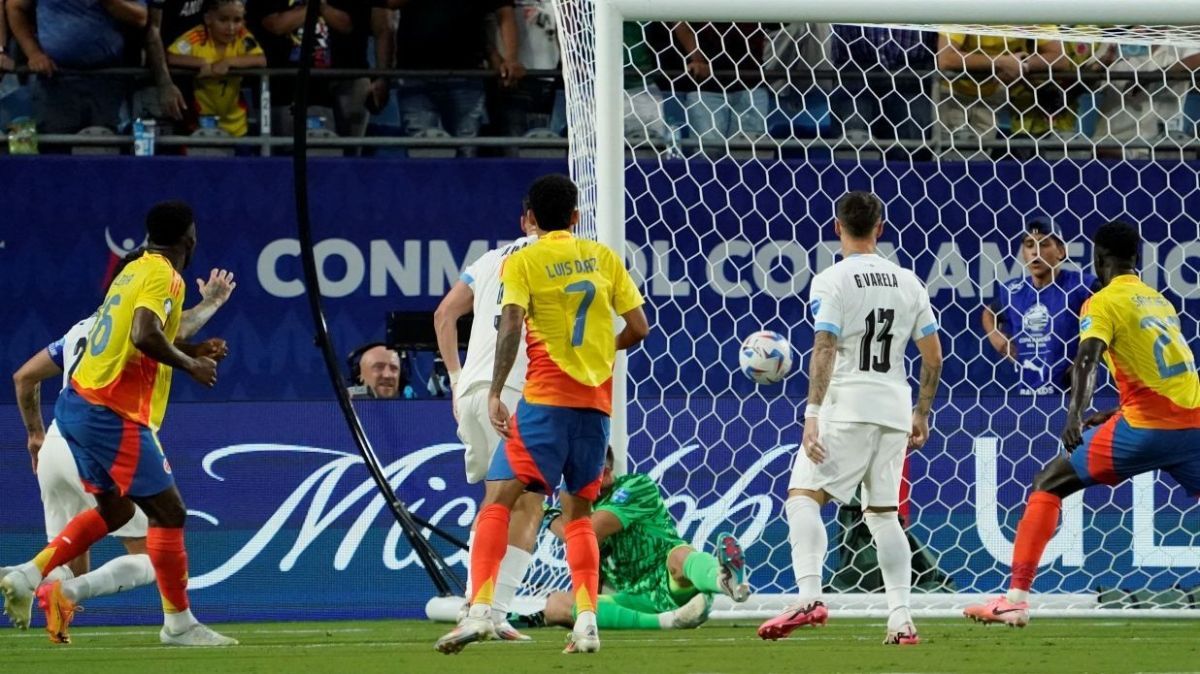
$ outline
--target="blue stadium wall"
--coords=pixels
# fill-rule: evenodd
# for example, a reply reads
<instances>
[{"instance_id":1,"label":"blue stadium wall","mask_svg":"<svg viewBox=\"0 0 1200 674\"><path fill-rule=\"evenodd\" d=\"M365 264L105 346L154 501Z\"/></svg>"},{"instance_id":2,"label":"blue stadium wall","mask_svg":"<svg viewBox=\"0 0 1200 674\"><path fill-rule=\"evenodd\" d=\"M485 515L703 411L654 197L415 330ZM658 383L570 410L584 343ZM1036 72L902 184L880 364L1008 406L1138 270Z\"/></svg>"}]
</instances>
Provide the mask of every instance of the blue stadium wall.
<instances>
[{"instance_id":1,"label":"blue stadium wall","mask_svg":"<svg viewBox=\"0 0 1200 674\"><path fill-rule=\"evenodd\" d=\"M753 328L764 311L801 346L810 340L801 301L814 268L828 262L830 201L849 188L872 188L891 202L889 221L906 224L902 241L888 234L900 257L931 282L952 353L946 381L970 382L939 402L938 433L914 463L913 474L930 476L914 490L912 505L931 548L945 555L942 567L965 569L956 579L963 591L992 591L1003 579L995 532L977 530L979 507L996 507L1001 531L1008 539L1025 478L1056 451L1050 442L1033 448L1013 438L1037 437L1058 424L1060 401L1004 397L1015 383L982 346L972 316L998 277L1009 275L1016 231L1027 213L1081 213L1075 221L1056 217L1069 238L1118 215L1141 223L1155 267L1149 278L1184 307L1185 334L1195 337L1200 258L1196 166L1083 163L919 167L897 179L877 165L738 166L729 162L698 171L678 163L632 187L667 204L660 211L644 198L631 199L633 257L651 303L697 305L718 318L701 325L689 314L680 327L692 334L715 333L692 353L663 354L667 343L657 334L632 366L644 395L657 395L653 381L663 381L664 408L630 420L654 429L698 403L684 395L702 385L725 393L714 405L728 414L769 417L735 438L713 414L673 429L666 442L630 448L640 468L660 470L686 533L702 539L727 525L778 541L787 536L778 514L796 429L792 412L752 395L752 387L726 365L736 357L719 340ZM8 372L97 306L107 269L117 255L140 242L144 210L160 198L185 198L197 208L200 242L190 278L216 265L233 269L240 283L234 298L206 329L232 345L215 392L178 379L162 437L193 516L189 532L194 602L210 620L418 616L433 589L368 480L330 395L302 296L289 163L285 161L81 159L0 159L4 212L0 224L0 370ZM519 199L533 177L566 165L539 161L380 161L313 162L312 205L324 273L327 317L340 351L382 336L386 311L433 308L469 258L518 234ZM360 406L367 430L396 487L417 512L461 534L473 515L476 490L466 485L449 407L443 399L403 402L371 401ZM1098 583L1158 586L1200 584L1197 566L1159 566L1145 541L1131 541L1133 489L1090 501L1085 548L1056 561L1038 583L1079 591ZM24 559L45 541L35 481L20 446L23 432L9 387L0 387L0 433L10 449L0 454L0 564ZM1196 546L1195 526L1177 515L1193 501L1159 486L1155 495L1165 514L1151 518L1150 548ZM80 620L98 623L155 621L155 591L149 588L94 603ZM749 549L760 591L786 592L788 560L760 546ZM678 493L683 476L746 445L761 450L736 454L736 465L703 490ZM672 363L690 358L716 364L675 374ZM787 396L802 398L806 382L800 372L786 383ZM786 187L759 193L757 211L744 184ZM983 455L996 456L997 475L979 475ZM671 236L684 225L710 233L690 240ZM1119 518L1126 533L1097 538ZM1072 258L1085 264L1089 249L1073 246ZM786 256L771 242L798 240ZM106 541L93 559L117 553ZM745 293L766 289L753 306ZM463 557L443 546L460 570ZM689 169L696 180L673 181ZM754 268L761 256L771 271Z\"/></svg>"}]
</instances>

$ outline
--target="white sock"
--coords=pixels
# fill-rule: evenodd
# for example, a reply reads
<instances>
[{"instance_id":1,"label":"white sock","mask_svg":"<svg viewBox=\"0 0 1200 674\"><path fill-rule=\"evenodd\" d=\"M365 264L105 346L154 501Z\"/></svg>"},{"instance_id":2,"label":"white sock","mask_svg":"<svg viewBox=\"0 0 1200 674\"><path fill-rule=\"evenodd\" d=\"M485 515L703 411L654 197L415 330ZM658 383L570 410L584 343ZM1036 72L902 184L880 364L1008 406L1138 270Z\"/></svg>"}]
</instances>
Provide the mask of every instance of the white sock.
<instances>
[{"instance_id":1,"label":"white sock","mask_svg":"<svg viewBox=\"0 0 1200 674\"><path fill-rule=\"evenodd\" d=\"M24 576L29 588L36 588L44 580L41 572L34 563L31 561L18 566L13 569L14 572L19 572Z\"/></svg>"},{"instance_id":2,"label":"white sock","mask_svg":"<svg viewBox=\"0 0 1200 674\"><path fill-rule=\"evenodd\" d=\"M164 613L164 624L167 630L174 634L179 634L186 631L198 622L189 609L174 613Z\"/></svg>"},{"instance_id":3,"label":"white sock","mask_svg":"<svg viewBox=\"0 0 1200 674\"><path fill-rule=\"evenodd\" d=\"M865 522L872 535L875 543L879 565L885 588L889 611L888 630L896 630L912 622L910 607L911 579L911 557L912 553L896 512L877 513L868 511L864 516Z\"/></svg>"},{"instance_id":4,"label":"white sock","mask_svg":"<svg viewBox=\"0 0 1200 674\"><path fill-rule=\"evenodd\" d=\"M75 578L73 571L65 565L61 565L52 570L49 574L46 575L43 582L68 581Z\"/></svg>"},{"instance_id":5,"label":"white sock","mask_svg":"<svg viewBox=\"0 0 1200 674\"><path fill-rule=\"evenodd\" d=\"M468 617L473 618L486 618L490 620L492 608L490 604L479 603L475 603L470 606L468 613Z\"/></svg>"},{"instance_id":6,"label":"white sock","mask_svg":"<svg viewBox=\"0 0 1200 674\"><path fill-rule=\"evenodd\" d=\"M1015 604L1027 601L1030 593L1026 590L1022 590L1013 588L1008 590L1006 597L1008 602Z\"/></svg>"},{"instance_id":7,"label":"white sock","mask_svg":"<svg viewBox=\"0 0 1200 674\"><path fill-rule=\"evenodd\" d=\"M573 630L578 633L583 632L589 627L597 627L595 612L591 611L579 613L575 619Z\"/></svg>"},{"instance_id":8,"label":"white sock","mask_svg":"<svg viewBox=\"0 0 1200 674\"><path fill-rule=\"evenodd\" d=\"M62 590L67 599L77 602L92 598L106 596L154 583L156 579L153 566L147 554L119 556L110 561L96 570L63 583Z\"/></svg>"},{"instance_id":9,"label":"white sock","mask_svg":"<svg viewBox=\"0 0 1200 674\"><path fill-rule=\"evenodd\" d=\"M512 602L532 561L532 554L518 547L509 545L501 564L497 578L497 583L492 605L493 609L493 621L500 622L506 620Z\"/></svg>"},{"instance_id":10,"label":"white sock","mask_svg":"<svg viewBox=\"0 0 1200 674\"><path fill-rule=\"evenodd\" d=\"M785 506L789 528L789 541L791 546L793 567L798 590L799 601L800 605L807 605L821 598L823 565L828 546L828 535L820 513L820 507L816 501L807 496L793 496L786 501Z\"/></svg>"}]
</instances>

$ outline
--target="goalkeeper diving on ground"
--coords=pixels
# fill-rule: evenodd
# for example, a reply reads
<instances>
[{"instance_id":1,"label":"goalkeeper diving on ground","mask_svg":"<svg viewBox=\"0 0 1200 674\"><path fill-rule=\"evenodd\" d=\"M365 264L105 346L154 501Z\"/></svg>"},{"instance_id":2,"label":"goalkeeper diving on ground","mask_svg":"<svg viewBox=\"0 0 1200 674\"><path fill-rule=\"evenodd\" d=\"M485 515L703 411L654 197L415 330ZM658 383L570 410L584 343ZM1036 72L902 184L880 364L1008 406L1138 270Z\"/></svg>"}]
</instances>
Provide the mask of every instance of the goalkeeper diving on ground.
<instances>
[{"instance_id":1,"label":"goalkeeper diving on ground","mask_svg":"<svg viewBox=\"0 0 1200 674\"><path fill-rule=\"evenodd\" d=\"M697 550L681 539L676 522L668 510L657 484L647 474L631 473L617 477L613 475L614 458L611 446L607 452L600 493L590 517L600 546L602 592L599 597L596 617L599 628L655 630L695 628L707 620L714 593L722 593L739 603L747 600L750 594L742 548L733 534L723 533L716 536L716 555ZM574 600L568 592L555 592L549 596L543 613L517 617L518 622L531 626L558 625L570 628L574 625ZM547 511L547 528L561 540L564 536L564 522L559 511Z\"/></svg>"}]
</instances>

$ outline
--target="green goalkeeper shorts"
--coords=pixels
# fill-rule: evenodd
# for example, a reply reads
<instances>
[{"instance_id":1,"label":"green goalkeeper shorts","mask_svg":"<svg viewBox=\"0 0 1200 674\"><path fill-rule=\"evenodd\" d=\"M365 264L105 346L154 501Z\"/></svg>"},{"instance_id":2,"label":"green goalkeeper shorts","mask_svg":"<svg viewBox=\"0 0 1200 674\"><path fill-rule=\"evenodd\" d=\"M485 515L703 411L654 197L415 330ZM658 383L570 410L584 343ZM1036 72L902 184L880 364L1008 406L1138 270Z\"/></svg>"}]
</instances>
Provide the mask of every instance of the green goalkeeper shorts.
<instances>
[{"instance_id":1,"label":"green goalkeeper shorts","mask_svg":"<svg viewBox=\"0 0 1200 674\"><path fill-rule=\"evenodd\" d=\"M673 610L681 606L694 597L699 592L693 587L680 587L671 577L665 560L655 573L642 578L639 582L616 593L607 595L620 606L644 613L660 613Z\"/></svg>"}]
</instances>

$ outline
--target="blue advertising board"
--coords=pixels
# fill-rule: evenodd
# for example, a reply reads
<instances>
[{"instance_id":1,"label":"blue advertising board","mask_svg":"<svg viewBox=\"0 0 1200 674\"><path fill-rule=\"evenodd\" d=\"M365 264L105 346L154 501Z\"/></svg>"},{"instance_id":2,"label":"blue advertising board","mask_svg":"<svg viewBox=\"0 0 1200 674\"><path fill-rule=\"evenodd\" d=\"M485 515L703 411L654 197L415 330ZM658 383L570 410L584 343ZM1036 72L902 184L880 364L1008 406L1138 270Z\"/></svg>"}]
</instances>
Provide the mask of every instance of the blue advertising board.
<instances>
[{"instance_id":1,"label":"blue advertising board","mask_svg":"<svg viewBox=\"0 0 1200 674\"><path fill-rule=\"evenodd\" d=\"M435 591L369 477L334 404L327 402L178 403L171 408L161 436L189 510L188 539L193 602L200 617L211 620L419 617ZM793 591L782 503L799 434L792 401L729 398L715 402L672 399L649 419L635 414L630 423L648 429L630 441L631 466L656 477L685 537L700 547L727 528L746 543L752 584L758 592L785 593ZM934 436L927 447L912 457L912 527L963 592L993 592L1004 583L1014 526L1034 470L1057 450L1045 427L1056 427L1061 416L1031 402L984 400L980 407L960 411L945 399L938 401ZM1168 480L1100 490L1064 507L1065 537L1050 548L1037 588L1080 592L1098 584L1159 587L1200 585L1196 523L1184 517L1196 503ZM479 487L468 487L448 403L442 401L365 401L357 407L392 485L415 512L463 537L476 511ZM0 474L5 476L0 535L0 564L28 558L45 543L36 484L24 452L14 447L0 455ZM153 587L90 602L81 623L155 622L159 608ZM0 406L0 437L19 438L23 432L14 407ZM677 424L669 436L658 431L669 416L677 419L690 408L694 426ZM437 541L459 574L465 574L464 554ZM92 557L95 565L120 551L114 542L104 542ZM743 422L746 434L727 432L730 418Z\"/></svg>"}]
</instances>

